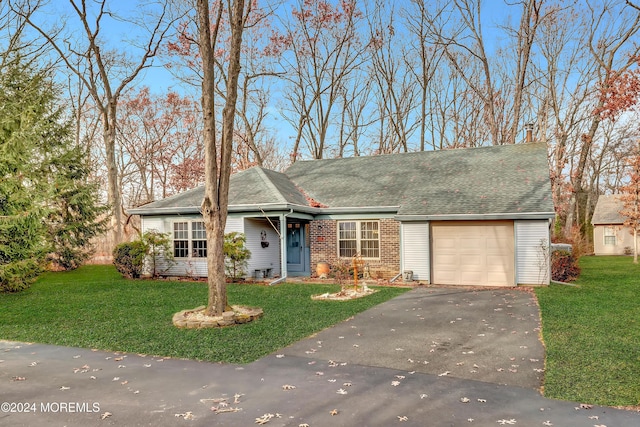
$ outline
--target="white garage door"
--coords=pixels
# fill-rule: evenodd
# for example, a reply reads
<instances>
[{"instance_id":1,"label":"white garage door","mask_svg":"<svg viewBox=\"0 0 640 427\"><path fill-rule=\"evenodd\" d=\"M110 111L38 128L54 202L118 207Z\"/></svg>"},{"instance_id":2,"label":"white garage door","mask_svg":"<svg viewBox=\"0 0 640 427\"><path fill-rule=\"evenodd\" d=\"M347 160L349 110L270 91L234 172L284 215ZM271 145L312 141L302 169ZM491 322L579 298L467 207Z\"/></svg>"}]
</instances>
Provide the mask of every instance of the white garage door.
<instances>
[{"instance_id":1,"label":"white garage door","mask_svg":"<svg viewBox=\"0 0 640 427\"><path fill-rule=\"evenodd\" d=\"M497 221L457 222L432 222L433 259L433 284L454 285L514 286L514 227L512 221Z\"/></svg>"}]
</instances>

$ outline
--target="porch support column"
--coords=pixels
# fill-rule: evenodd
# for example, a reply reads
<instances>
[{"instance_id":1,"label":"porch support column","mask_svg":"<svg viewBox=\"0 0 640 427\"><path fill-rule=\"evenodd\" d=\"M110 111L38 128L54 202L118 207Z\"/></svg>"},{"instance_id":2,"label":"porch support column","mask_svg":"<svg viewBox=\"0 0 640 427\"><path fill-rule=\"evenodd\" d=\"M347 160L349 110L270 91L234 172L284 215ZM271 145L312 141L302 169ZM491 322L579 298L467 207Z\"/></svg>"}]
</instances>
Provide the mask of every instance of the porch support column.
<instances>
[{"instance_id":1,"label":"porch support column","mask_svg":"<svg viewBox=\"0 0 640 427\"><path fill-rule=\"evenodd\" d=\"M287 233L286 216L284 213L280 215L280 234L281 266L281 278L286 278L288 273L287 270Z\"/></svg>"}]
</instances>

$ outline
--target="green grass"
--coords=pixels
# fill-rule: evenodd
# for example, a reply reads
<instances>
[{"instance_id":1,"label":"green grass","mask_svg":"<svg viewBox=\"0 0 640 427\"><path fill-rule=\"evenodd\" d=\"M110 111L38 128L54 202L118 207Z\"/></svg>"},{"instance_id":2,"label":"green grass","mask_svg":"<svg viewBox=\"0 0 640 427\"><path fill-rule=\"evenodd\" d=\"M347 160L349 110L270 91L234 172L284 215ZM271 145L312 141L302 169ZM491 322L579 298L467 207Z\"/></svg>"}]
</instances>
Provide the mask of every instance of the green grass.
<instances>
[{"instance_id":1,"label":"green grass","mask_svg":"<svg viewBox=\"0 0 640 427\"><path fill-rule=\"evenodd\" d=\"M631 257L582 257L580 263L582 271L576 287L553 285L535 290L541 307L543 337L546 347L545 393L547 397L613 406L631 406L640 405L640 265L634 265Z\"/></svg>"},{"instance_id":2,"label":"green grass","mask_svg":"<svg viewBox=\"0 0 640 427\"><path fill-rule=\"evenodd\" d=\"M340 290L336 285L287 284L270 287L262 285L228 285L227 293L230 304L257 306L265 310L262 319L241 326L211 329L191 330L175 328L171 322L173 314L181 310L205 305L207 300L207 284L178 281L124 280L112 266L86 266L71 272L46 273L26 291L16 294L0 294L0 339L12 340L147 354L162 356L234 363L248 363L400 294L408 290L400 288L379 288L379 292L361 299L344 302L312 301L310 295Z\"/></svg>"}]
</instances>

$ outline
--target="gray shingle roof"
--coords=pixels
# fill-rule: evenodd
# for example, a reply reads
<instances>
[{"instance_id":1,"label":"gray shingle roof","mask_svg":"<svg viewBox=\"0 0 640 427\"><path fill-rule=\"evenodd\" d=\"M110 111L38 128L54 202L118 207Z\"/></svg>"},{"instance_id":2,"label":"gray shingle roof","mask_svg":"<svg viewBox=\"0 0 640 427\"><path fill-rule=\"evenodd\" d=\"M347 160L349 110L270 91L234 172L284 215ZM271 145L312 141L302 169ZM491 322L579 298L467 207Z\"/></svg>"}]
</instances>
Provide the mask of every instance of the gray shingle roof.
<instances>
[{"instance_id":1,"label":"gray shingle roof","mask_svg":"<svg viewBox=\"0 0 640 427\"><path fill-rule=\"evenodd\" d=\"M597 202L591 221L593 225L604 224L623 224L626 218L618 212L624 208L624 204L617 193L616 195L600 195Z\"/></svg>"},{"instance_id":2,"label":"gray shingle roof","mask_svg":"<svg viewBox=\"0 0 640 427\"><path fill-rule=\"evenodd\" d=\"M447 150L315 161L297 162L286 171L286 175L314 199L330 207L399 206L398 215L476 215L542 212L552 213L554 209L551 194L546 144L535 143L454 150Z\"/></svg>"},{"instance_id":3,"label":"gray shingle roof","mask_svg":"<svg viewBox=\"0 0 640 427\"><path fill-rule=\"evenodd\" d=\"M231 176L230 182L229 201L229 206L278 204L307 205L306 198L284 174L258 167L254 167ZM199 211L204 195L204 185L167 198L153 202L128 211L135 214L147 214L169 212L193 213Z\"/></svg>"},{"instance_id":4,"label":"gray shingle roof","mask_svg":"<svg viewBox=\"0 0 640 427\"><path fill-rule=\"evenodd\" d=\"M231 179L230 206L257 206L268 204L304 206L309 208L311 201L319 202L323 212L352 208L357 209L389 207L401 217L422 216L468 216L542 214L552 218L554 210L551 194L546 144L532 143L456 150L448 150L296 162L284 174L257 167L233 175ZM199 188L131 210L131 213L149 214L188 209L193 212L199 208L204 192L203 188Z\"/></svg>"}]
</instances>

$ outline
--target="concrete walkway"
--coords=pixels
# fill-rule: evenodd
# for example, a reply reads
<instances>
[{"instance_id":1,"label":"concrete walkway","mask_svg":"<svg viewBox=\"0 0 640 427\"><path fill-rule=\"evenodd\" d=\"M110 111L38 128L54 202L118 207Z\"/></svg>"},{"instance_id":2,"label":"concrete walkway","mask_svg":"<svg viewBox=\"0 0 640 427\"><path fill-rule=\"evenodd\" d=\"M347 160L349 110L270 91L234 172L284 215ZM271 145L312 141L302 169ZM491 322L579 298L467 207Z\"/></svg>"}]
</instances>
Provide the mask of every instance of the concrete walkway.
<instances>
[{"instance_id":1,"label":"concrete walkway","mask_svg":"<svg viewBox=\"0 0 640 427\"><path fill-rule=\"evenodd\" d=\"M505 425L528 426L640 426L640 413L546 399L540 395L544 350L538 338L539 322L537 305L531 295L524 291L418 288L251 364L239 366L44 345L0 341L0 425L23 426L177 426L249 426L261 424L276 426L488 426Z\"/></svg>"}]
</instances>

